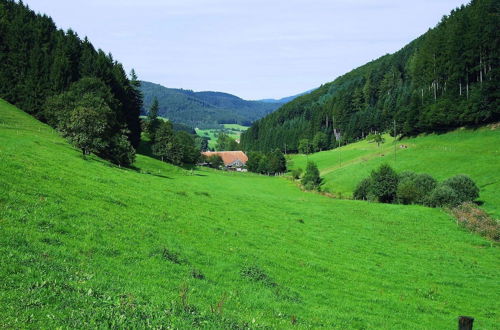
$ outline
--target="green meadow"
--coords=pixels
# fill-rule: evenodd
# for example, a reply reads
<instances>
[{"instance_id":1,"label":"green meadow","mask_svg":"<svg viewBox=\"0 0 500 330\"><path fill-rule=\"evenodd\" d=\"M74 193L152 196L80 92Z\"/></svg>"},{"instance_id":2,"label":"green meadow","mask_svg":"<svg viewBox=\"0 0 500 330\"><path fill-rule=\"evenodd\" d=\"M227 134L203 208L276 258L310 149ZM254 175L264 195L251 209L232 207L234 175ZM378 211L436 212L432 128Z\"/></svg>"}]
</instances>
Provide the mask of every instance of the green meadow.
<instances>
[{"instance_id":1,"label":"green meadow","mask_svg":"<svg viewBox=\"0 0 500 330\"><path fill-rule=\"evenodd\" d=\"M458 174L466 174L475 180L480 188L480 200L484 209L493 216L500 220L500 129L497 124L479 129L461 129L445 134L434 134L424 135L414 138L408 138L396 141L388 135L384 136L386 142L379 146L365 140L332 150L308 155L291 155L291 167L305 169L307 160L314 161L320 170L321 175L325 180L324 190L342 198L351 198L356 185L372 171L383 163L388 163L398 172L408 170L420 173L429 173L439 180L443 180Z\"/></svg>"},{"instance_id":2,"label":"green meadow","mask_svg":"<svg viewBox=\"0 0 500 330\"><path fill-rule=\"evenodd\" d=\"M462 228L445 211L417 206L389 205L332 199L318 194L303 192L289 179L206 169L184 170L139 154L134 169L119 168L94 156L83 159L80 151L71 146L52 129L0 99L0 328L145 328L252 328L455 329L458 315L475 316L475 329L493 329L500 324L500 255L497 245ZM430 172L440 178L470 169L470 173L483 187L484 207L493 212L498 204L494 197L498 164L487 164L495 159L494 147L499 131L482 130L473 132L461 131L441 136L428 136L406 141L410 148L399 152L396 168ZM339 177L338 191L350 192L356 181L379 163L390 159L390 142L380 147L361 143L343 148L345 167L335 168L335 151L308 156L318 162L331 188ZM458 156L464 147L476 148L469 165L456 164L466 158ZM448 151L456 155L436 165L431 165ZM448 145L434 145L440 138L449 141ZM293 160L298 167L304 159L298 155ZM419 156L419 151L428 151L428 156Z\"/></svg>"},{"instance_id":3,"label":"green meadow","mask_svg":"<svg viewBox=\"0 0 500 330\"><path fill-rule=\"evenodd\" d=\"M239 139L242 132L248 129L248 127L237 124L224 124L224 129L196 129L196 133L200 136L210 138L209 143L209 148L215 148L217 141L218 134L221 132L228 134L231 138L235 139Z\"/></svg>"}]
</instances>

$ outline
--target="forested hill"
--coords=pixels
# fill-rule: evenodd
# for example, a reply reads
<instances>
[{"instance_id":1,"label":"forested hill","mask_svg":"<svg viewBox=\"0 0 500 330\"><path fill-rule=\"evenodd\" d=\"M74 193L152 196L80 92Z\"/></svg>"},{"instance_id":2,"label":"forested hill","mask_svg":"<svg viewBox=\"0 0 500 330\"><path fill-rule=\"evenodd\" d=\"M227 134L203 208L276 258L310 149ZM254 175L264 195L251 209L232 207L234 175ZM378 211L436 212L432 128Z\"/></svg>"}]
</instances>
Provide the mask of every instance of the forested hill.
<instances>
[{"instance_id":1,"label":"forested hill","mask_svg":"<svg viewBox=\"0 0 500 330\"><path fill-rule=\"evenodd\" d=\"M100 50L96 50L87 38L82 39L72 30L64 31L58 28L50 17L35 13L20 1L0 0L0 97L18 106L38 118L48 122L68 135L69 125L78 124L76 120L71 123L66 122L73 114L71 110L79 107L86 109L92 108L97 113L92 119L103 120L103 141L102 146L106 145L106 155L101 155L110 159L109 153L120 153L130 143L135 147L140 143L140 123L139 116L142 100L135 74L129 80L122 65L113 59L112 55ZM80 111L80 116L90 112ZM129 142L123 140L124 135L128 138Z\"/></svg>"},{"instance_id":2,"label":"forested hill","mask_svg":"<svg viewBox=\"0 0 500 330\"><path fill-rule=\"evenodd\" d=\"M273 103L257 101L248 101L227 93L217 92L195 92L191 90L168 88L158 84L142 81L141 84L141 90L144 96L144 103L143 114L146 114L155 96L158 99L160 107L159 115L168 118L174 122L185 124L192 127L207 128L211 128L216 127L221 124L240 124L246 126L272 112L284 103L279 102Z\"/></svg>"},{"instance_id":3,"label":"forested hill","mask_svg":"<svg viewBox=\"0 0 500 330\"><path fill-rule=\"evenodd\" d=\"M477 125L500 120L499 63L499 41L498 34L500 30L499 9L500 3L496 0L475 0L466 6L453 10L449 16L444 16L438 25L394 54L384 56L342 76L307 95L299 97L268 116L254 123L252 127L242 135L242 144L245 150L271 150L277 148L297 151L299 140L306 139L313 140L315 136L326 136L327 144L332 149L337 143L335 132L339 133L341 142L350 142L362 137L372 131L392 131L395 123L397 134L412 135L424 132L441 131L465 125Z\"/></svg>"}]
</instances>

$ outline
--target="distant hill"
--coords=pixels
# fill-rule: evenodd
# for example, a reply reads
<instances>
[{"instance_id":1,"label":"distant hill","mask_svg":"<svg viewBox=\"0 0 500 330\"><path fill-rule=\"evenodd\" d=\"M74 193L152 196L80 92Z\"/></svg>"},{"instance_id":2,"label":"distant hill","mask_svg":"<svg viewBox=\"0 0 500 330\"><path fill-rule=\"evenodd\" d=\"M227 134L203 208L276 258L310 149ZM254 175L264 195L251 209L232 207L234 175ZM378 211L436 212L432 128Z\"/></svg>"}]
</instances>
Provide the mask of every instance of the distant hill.
<instances>
[{"instance_id":1,"label":"distant hill","mask_svg":"<svg viewBox=\"0 0 500 330\"><path fill-rule=\"evenodd\" d=\"M301 96L306 95L310 93L316 89L311 89L311 90L298 94L291 96L286 97L279 99L265 99L259 100L257 101L268 103L273 103L284 104L292 101L296 98Z\"/></svg>"},{"instance_id":2,"label":"distant hill","mask_svg":"<svg viewBox=\"0 0 500 330\"><path fill-rule=\"evenodd\" d=\"M240 138L244 150L272 150L279 148L297 152L300 140L307 139L311 142L321 132L327 136L329 148L335 147L339 142L346 143L357 141L373 131L393 131L395 126L398 134L412 136L424 133L448 131L458 127L482 125L500 120L499 67L500 51L498 33L500 29L498 0L473 0L467 5L453 10L450 15L444 16L438 25L397 52L370 62L284 105L278 110L254 123Z\"/></svg>"},{"instance_id":3,"label":"distant hill","mask_svg":"<svg viewBox=\"0 0 500 330\"><path fill-rule=\"evenodd\" d=\"M171 121L187 125L192 127L205 128L214 128L224 124L239 124L245 126L249 126L255 121L273 112L284 103L297 96L288 97L280 100L256 101L248 101L231 94L211 91L195 92L191 90L168 88L161 85L145 81L141 81L141 90L144 96L144 105L142 113L146 114L154 98L157 97L160 105L160 115L170 119Z\"/></svg>"}]
</instances>

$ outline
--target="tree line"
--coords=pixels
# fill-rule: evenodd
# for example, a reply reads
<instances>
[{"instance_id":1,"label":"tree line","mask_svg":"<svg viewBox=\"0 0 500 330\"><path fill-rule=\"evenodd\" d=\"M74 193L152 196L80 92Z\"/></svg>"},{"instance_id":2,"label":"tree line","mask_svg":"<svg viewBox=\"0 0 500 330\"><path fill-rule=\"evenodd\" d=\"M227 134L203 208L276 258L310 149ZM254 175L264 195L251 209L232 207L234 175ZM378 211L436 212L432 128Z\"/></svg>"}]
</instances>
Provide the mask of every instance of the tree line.
<instances>
[{"instance_id":1,"label":"tree line","mask_svg":"<svg viewBox=\"0 0 500 330\"><path fill-rule=\"evenodd\" d=\"M152 149L152 153L163 161L176 165L195 165L200 159L200 151L206 147L207 141L197 136L194 131L186 130L184 125L180 126L173 125L169 120L164 120L158 116L160 107L159 101L155 98L150 107L147 118L143 120L143 127Z\"/></svg>"},{"instance_id":2,"label":"tree line","mask_svg":"<svg viewBox=\"0 0 500 330\"><path fill-rule=\"evenodd\" d=\"M134 72L127 76L122 65L110 55L101 50L96 50L87 38L82 39L72 30L65 31L58 29L52 19L45 15L37 14L21 1L0 0L0 97L8 101L54 127L82 150L83 154L95 153L120 165L130 165L134 158L135 150L140 143L141 129L139 116L142 105L142 96L139 90L139 82Z\"/></svg>"},{"instance_id":3,"label":"tree line","mask_svg":"<svg viewBox=\"0 0 500 330\"><path fill-rule=\"evenodd\" d=\"M469 4L453 10L449 16L444 16L438 25L394 54L384 56L350 72L306 95L299 97L268 116L255 122L251 128L242 134L241 141L244 150L270 151L278 148L287 152L328 149L363 138L371 133L390 132L397 135L410 136L425 132L443 131L466 125L479 125L500 120L499 69L499 42L498 33L500 26L498 0L474 0Z\"/></svg>"},{"instance_id":4,"label":"tree line","mask_svg":"<svg viewBox=\"0 0 500 330\"><path fill-rule=\"evenodd\" d=\"M284 174L287 170L287 164L286 159L283 153L278 149L268 153L256 152L252 152L248 153L248 160L246 164L248 171L268 175L279 175Z\"/></svg>"}]
</instances>

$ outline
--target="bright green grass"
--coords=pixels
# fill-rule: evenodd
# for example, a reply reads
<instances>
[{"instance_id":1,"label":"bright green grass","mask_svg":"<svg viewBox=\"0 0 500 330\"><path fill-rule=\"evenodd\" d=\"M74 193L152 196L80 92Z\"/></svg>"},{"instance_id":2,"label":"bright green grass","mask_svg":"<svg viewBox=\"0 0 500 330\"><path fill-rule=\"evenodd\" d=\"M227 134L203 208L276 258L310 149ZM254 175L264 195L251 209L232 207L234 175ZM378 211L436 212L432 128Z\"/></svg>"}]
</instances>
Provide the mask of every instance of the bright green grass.
<instances>
[{"instance_id":1,"label":"bright green grass","mask_svg":"<svg viewBox=\"0 0 500 330\"><path fill-rule=\"evenodd\" d=\"M205 137L210 137L209 143L209 147L213 149L217 145L217 140L218 134L222 131L219 129L196 129L196 133L200 136ZM231 138L236 139L240 139L241 133L248 129L248 127L236 124L224 124L224 130Z\"/></svg>"},{"instance_id":2,"label":"bright green grass","mask_svg":"<svg viewBox=\"0 0 500 330\"><path fill-rule=\"evenodd\" d=\"M497 247L481 237L458 227L452 218L440 210L414 206L388 205L330 199L320 195L302 192L284 178L201 170L190 173L139 154L135 170L117 168L94 157L86 160L51 129L4 102L0 102L0 328L83 328L106 327L135 328L169 326L176 328L206 327L211 328L247 327L290 328L293 314L298 328L455 329L458 315L471 315L476 318L475 329L494 329L500 322L499 252ZM257 282L241 274L247 267L258 267L267 277L254 271ZM220 313L210 311L225 295L225 300ZM192 269L204 274L204 279L193 278Z\"/></svg>"},{"instance_id":3,"label":"bright green grass","mask_svg":"<svg viewBox=\"0 0 500 330\"><path fill-rule=\"evenodd\" d=\"M238 124L224 124L224 127L227 129L231 129L235 131L245 131L249 128L247 126L243 126Z\"/></svg>"},{"instance_id":4,"label":"bright green grass","mask_svg":"<svg viewBox=\"0 0 500 330\"><path fill-rule=\"evenodd\" d=\"M396 142L396 159L394 159L394 143L391 137L385 136L387 142L379 147L375 144L364 141L348 145L339 149L317 153L309 156L299 155L292 156L292 167L298 167L305 168L307 158L317 163L321 173L326 181L325 188L337 196L350 197L358 182L369 175L371 171L385 162L391 165L398 171L409 170L421 173L429 173L439 180L443 180L457 174L466 174L471 176L477 183L481 189L480 200L484 202L483 208L500 220L500 130L487 127L477 130L468 130L462 129L449 133L439 135L435 134L406 139ZM401 149L400 145L407 145L409 149ZM342 166L339 165L342 157Z\"/></svg>"}]
</instances>

